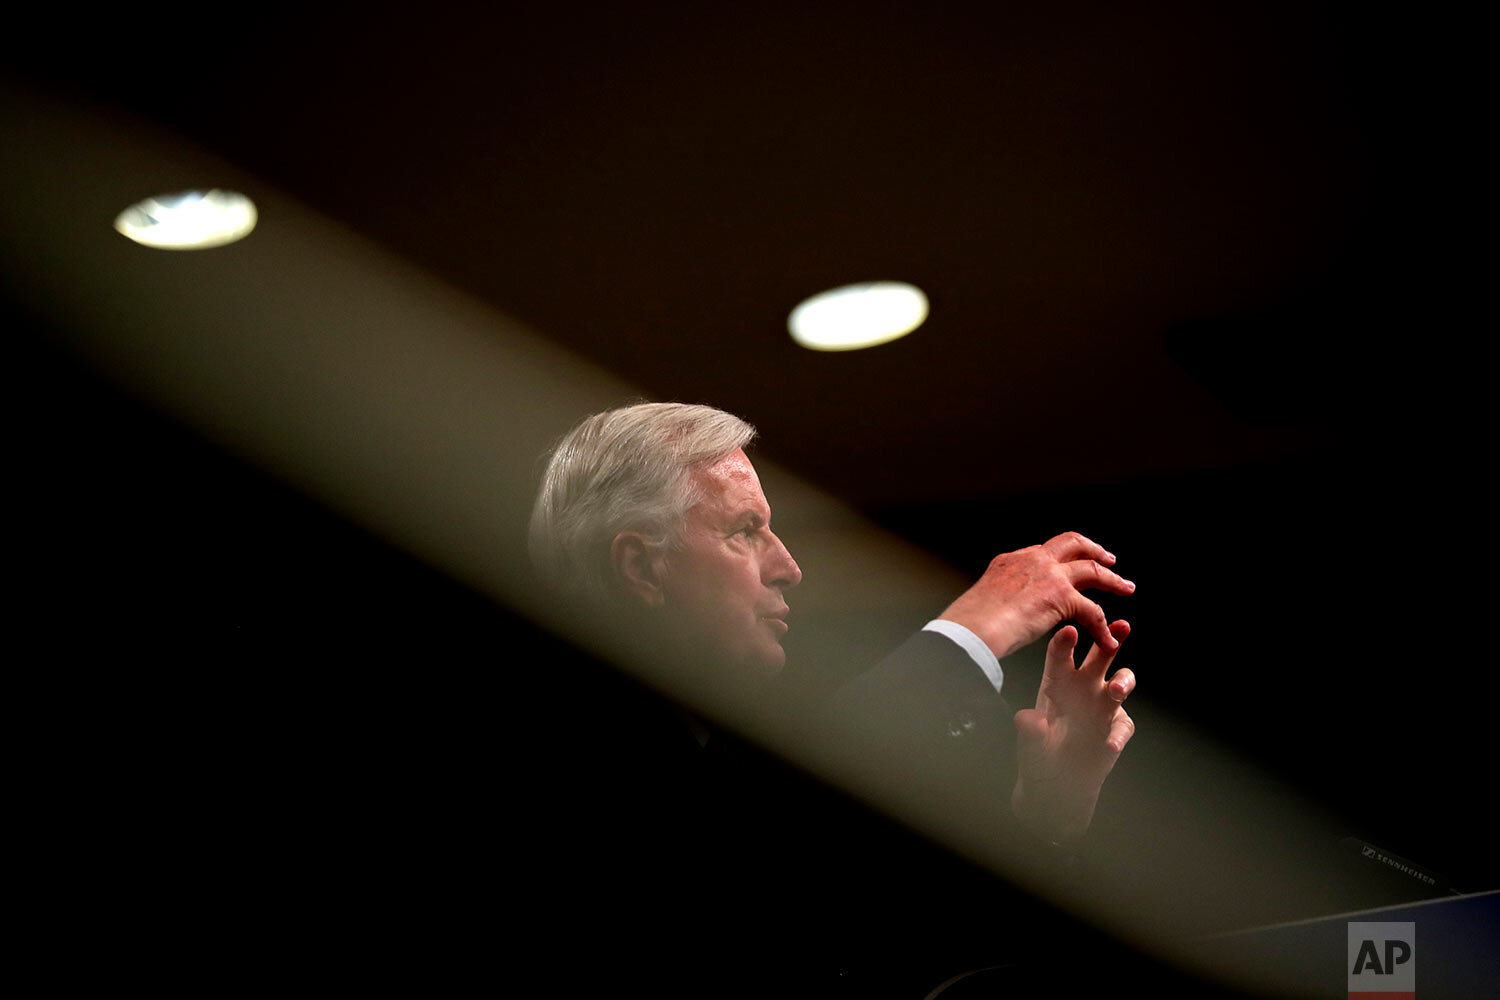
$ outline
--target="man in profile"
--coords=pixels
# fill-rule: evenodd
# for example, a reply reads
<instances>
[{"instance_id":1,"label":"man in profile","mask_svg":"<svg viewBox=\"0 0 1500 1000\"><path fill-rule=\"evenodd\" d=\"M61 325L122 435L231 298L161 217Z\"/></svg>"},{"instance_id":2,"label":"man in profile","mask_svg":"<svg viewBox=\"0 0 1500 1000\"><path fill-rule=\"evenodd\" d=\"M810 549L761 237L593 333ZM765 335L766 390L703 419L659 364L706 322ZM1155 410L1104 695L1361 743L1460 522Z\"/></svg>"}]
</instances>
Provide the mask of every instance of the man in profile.
<instances>
[{"instance_id":1,"label":"man in profile","mask_svg":"<svg viewBox=\"0 0 1500 1000\"><path fill-rule=\"evenodd\" d=\"M996 557L980 579L892 655L839 690L823 714L836 738L900 749L890 758L904 766L904 781L941 783L954 772L993 769L993 798L1036 842L1062 846L1082 835L1091 821L1101 786L1134 730L1122 704L1136 683L1127 668L1106 676L1129 627L1123 620L1110 622L1085 589L1128 595L1135 586L1114 572L1115 557L1090 539L1069 532L1040 545ZM749 698L773 680L785 665L787 594L801 582L801 569L771 526L772 512L745 448L756 434L750 424L710 406L649 402L596 414L583 421L557 445L547 466L533 512L529 545L539 573L560 593L592 613L635 624L660 656L711 671ZM1081 665L1076 664L1077 626L1066 624L1051 638L1036 706L1013 713L1003 698L1003 659L1066 622L1077 622L1095 641Z\"/></svg>"}]
</instances>

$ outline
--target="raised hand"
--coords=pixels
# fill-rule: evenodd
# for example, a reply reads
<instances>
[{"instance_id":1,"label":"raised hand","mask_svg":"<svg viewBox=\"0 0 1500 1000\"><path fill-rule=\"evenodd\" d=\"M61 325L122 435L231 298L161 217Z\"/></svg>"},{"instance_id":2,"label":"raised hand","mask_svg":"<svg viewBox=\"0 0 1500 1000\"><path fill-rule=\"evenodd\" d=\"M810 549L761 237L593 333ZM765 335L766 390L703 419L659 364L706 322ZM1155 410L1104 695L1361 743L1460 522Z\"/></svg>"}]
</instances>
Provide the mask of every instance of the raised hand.
<instances>
[{"instance_id":1,"label":"raised hand","mask_svg":"<svg viewBox=\"0 0 1500 1000\"><path fill-rule=\"evenodd\" d=\"M1116 564L1115 556L1096 543L1074 531L1055 536L1044 544L996 556L980 579L939 616L965 626L987 644L1000 659L1041 637L1062 621L1075 620L1090 633L1098 645L1110 650L1118 648L1101 607L1081 594L1083 590L1096 589L1123 595L1134 593L1135 585L1108 568Z\"/></svg>"},{"instance_id":2,"label":"raised hand","mask_svg":"<svg viewBox=\"0 0 1500 1000\"><path fill-rule=\"evenodd\" d=\"M1106 674L1131 626L1121 619L1107 626L1114 641L1110 648L1097 643L1076 669L1074 657L1078 635L1073 625L1060 629L1049 643L1036 708L1022 710L1015 715L1018 744L1018 776L1011 800L1014 811L1037 834L1058 842L1081 836L1092 819L1100 788L1135 729L1122 704L1135 687L1134 673L1124 667L1107 679Z\"/></svg>"}]
</instances>

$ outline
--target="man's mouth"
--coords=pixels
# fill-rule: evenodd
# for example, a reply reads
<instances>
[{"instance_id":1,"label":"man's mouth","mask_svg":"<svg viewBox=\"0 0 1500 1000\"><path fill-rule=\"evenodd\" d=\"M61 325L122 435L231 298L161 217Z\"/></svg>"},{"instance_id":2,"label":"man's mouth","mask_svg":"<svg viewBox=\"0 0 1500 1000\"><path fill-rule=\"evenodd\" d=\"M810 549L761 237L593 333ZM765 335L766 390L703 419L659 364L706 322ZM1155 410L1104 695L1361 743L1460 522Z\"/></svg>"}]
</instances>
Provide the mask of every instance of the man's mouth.
<instances>
[{"instance_id":1,"label":"man's mouth","mask_svg":"<svg viewBox=\"0 0 1500 1000\"><path fill-rule=\"evenodd\" d=\"M760 620L767 623L779 635L784 634L789 630L785 618L790 609L784 607L775 611L760 615Z\"/></svg>"}]
</instances>

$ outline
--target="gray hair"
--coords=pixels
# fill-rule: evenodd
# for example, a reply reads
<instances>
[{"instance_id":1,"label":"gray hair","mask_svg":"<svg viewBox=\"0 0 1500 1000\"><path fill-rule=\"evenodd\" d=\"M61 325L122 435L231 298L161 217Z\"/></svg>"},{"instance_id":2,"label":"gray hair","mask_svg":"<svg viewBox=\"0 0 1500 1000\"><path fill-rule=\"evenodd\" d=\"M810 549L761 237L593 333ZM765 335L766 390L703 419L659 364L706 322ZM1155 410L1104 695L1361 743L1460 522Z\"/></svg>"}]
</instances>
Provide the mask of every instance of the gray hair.
<instances>
[{"instance_id":1,"label":"gray hair","mask_svg":"<svg viewBox=\"0 0 1500 1000\"><path fill-rule=\"evenodd\" d=\"M736 416L709 406L677 403L641 403L591 415L560 440L551 453L532 512L528 539L533 564L546 582L566 592L597 601L607 601L614 591L609 552L615 535L628 529L642 532L652 546L671 548L681 544L686 513L702 499L692 472L748 445L756 435L755 428Z\"/></svg>"}]
</instances>

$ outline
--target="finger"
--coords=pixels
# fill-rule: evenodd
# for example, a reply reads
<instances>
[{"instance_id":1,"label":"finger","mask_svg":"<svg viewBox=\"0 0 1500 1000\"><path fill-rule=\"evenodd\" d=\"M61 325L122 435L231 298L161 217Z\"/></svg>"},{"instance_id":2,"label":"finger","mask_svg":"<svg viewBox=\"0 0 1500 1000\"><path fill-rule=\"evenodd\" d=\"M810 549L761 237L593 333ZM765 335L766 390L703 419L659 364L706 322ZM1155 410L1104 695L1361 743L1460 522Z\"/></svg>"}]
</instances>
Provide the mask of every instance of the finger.
<instances>
[{"instance_id":1,"label":"finger","mask_svg":"<svg viewBox=\"0 0 1500 1000\"><path fill-rule=\"evenodd\" d=\"M1110 730L1105 742L1105 749L1113 757L1117 757L1128 743L1135 732L1135 725L1123 708L1119 708L1115 717L1111 724Z\"/></svg>"},{"instance_id":2,"label":"finger","mask_svg":"<svg viewBox=\"0 0 1500 1000\"><path fill-rule=\"evenodd\" d=\"M1113 565L1116 561L1116 557L1102 546L1077 532L1066 532L1050 539L1040 546L1059 562L1067 562L1080 559L1094 559L1106 565Z\"/></svg>"},{"instance_id":3,"label":"finger","mask_svg":"<svg viewBox=\"0 0 1500 1000\"><path fill-rule=\"evenodd\" d=\"M1077 645L1078 633L1074 626L1068 625L1058 630L1048 643L1044 667L1044 674L1054 674L1071 675L1075 668L1074 651Z\"/></svg>"},{"instance_id":4,"label":"finger","mask_svg":"<svg viewBox=\"0 0 1500 1000\"><path fill-rule=\"evenodd\" d=\"M1063 564L1063 568L1071 584L1077 589L1100 589L1123 595L1132 594L1137 587L1134 583L1102 565L1098 560L1090 558L1071 561Z\"/></svg>"},{"instance_id":5,"label":"finger","mask_svg":"<svg viewBox=\"0 0 1500 1000\"><path fill-rule=\"evenodd\" d=\"M1077 622L1088 631L1096 643L1110 651L1117 650L1119 643L1110 632L1107 617L1100 606L1079 594L1075 594L1070 613L1066 616Z\"/></svg>"},{"instance_id":6,"label":"finger","mask_svg":"<svg viewBox=\"0 0 1500 1000\"><path fill-rule=\"evenodd\" d=\"M1136 679L1133 671L1128 668L1120 668L1110 679L1106 689L1109 696L1116 703L1122 702L1129 696L1136 686Z\"/></svg>"},{"instance_id":7,"label":"finger","mask_svg":"<svg viewBox=\"0 0 1500 1000\"><path fill-rule=\"evenodd\" d=\"M1131 628L1128 622L1122 619L1108 624L1108 630L1117 643L1114 649L1108 649L1096 642L1085 657L1080 670L1085 674L1097 678L1102 679L1119 650L1119 646L1129 636Z\"/></svg>"}]
</instances>

